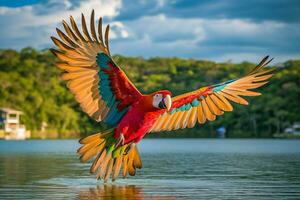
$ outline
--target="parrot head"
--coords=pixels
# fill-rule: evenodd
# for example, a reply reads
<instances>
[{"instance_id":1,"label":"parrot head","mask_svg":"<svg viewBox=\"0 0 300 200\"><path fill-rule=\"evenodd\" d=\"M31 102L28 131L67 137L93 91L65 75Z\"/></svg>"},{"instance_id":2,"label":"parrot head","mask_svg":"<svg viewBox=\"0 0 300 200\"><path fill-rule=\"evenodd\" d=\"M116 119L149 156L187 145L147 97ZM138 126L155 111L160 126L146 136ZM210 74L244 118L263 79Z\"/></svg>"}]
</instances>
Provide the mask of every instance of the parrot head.
<instances>
[{"instance_id":1,"label":"parrot head","mask_svg":"<svg viewBox=\"0 0 300 200\"><path fill-rule=\"evenodd\" d=\"M152 98L152 103L153 107L160 109L167 109L167 111L169 111L171 107L172 103L171 97L171 93L170 92L166 90L162 90L151 94Z\"/></svg>"}]
</instances>

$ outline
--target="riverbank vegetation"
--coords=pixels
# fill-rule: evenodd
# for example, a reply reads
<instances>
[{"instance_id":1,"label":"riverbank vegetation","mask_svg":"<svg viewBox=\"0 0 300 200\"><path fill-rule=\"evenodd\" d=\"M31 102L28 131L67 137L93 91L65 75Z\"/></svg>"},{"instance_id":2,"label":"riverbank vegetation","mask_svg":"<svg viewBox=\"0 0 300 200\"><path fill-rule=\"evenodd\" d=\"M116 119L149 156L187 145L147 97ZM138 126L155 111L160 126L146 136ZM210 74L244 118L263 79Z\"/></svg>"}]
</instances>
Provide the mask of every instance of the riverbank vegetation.
<instances>
[{"instance_id":1,"label":"riverbank vegetation","mask_svg":"<svg viewBox=\"0 0 300 200\"><path fill-rule=\"evenodd\" d=\"M19 51L11 50L0 50L0 107L8 107L21 110L25 113L22 120L26 127L31 130L34 138L72 138L87 135L103 129L105 125L95 123L82 112L71 94L67 89L64 82L58 76L62 73L54 66L55 58L48 50L40 51L30 48L26 48ZM260 97L250 98L250 106L234 105L234 112L224 114L215 121L201 126L197 125L193 130L188 129L176 131L169 133L153 134L148 137L214 137L216 128L226 126L228 137L270 137L275 133L280 133L285 128L300 120L300 107L299 103L300 95L300 60L290 60L276 66L279 70L269 84L258 90L264 94ZM254 67L255 63L246 62L235 64L229 62L219 63L210 61L178 58L162 58L158 57L146 59L138 57L125 57L115 54L114 59L124 70L140 91L147 93L161 89L168 89L176 95L208 85L239 77ZM45 132L40 130L45 128Z\"/></svg>"}]
</instances>

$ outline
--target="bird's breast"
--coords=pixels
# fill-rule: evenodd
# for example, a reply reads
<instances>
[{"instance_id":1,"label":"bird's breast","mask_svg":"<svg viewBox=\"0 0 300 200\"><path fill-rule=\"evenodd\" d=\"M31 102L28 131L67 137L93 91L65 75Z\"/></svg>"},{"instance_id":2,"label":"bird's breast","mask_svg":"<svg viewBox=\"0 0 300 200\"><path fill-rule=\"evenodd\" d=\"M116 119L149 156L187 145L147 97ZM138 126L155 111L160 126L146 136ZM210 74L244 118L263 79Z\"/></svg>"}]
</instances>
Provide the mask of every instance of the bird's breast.
<instances>
[{"instance_id":1,"label":"bird's breast","mask_svg":"<svg viewBox=\"0 0 300 200\"><path fill-rule=\"evenodd\" d=\"M130 109L124 116L121 120L117 127L116 127L114 136L117 140L122 132L123 136L124 134L126 144L131 142L132 140L136 143L141 140L152 126L160 114L159 112L141 112L141 110L134 109Z\"/></svg>"}]
</instances>

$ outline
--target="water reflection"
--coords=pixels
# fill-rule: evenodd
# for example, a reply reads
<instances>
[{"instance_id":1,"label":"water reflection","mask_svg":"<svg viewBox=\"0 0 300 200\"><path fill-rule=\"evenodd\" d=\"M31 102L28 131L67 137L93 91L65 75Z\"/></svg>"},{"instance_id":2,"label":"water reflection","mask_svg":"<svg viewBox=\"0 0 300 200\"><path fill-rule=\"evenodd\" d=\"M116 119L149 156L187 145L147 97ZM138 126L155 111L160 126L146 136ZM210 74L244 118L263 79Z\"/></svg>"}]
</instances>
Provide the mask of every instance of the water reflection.
<instances>
[{"instance_id":1,"label":"water reflection","mask_svg":"<svg viewBox=\"0 0 300 200\"><path fill-rule=\"evenodd\" d=\"M70 175L76 174L76 170L69 171L67 166L75 161L77 162L76 156L64 155L57 155L42 153L38 154L19 154L13 153L11 154L0 154L0 185L10 185L19 184L21 185L29 183L33 181L49 179L55 177Z\"/></svg>"},{"instance_id":2,"label":"water reflection","mask_svg":"<svg viewBox=\"0 0 300 200\"><path fill-rule=\"evenodd\" d=\"M103 186L98 186L94 188L89 188L88 190L82 191L80 192L76 198L77 199L79 200L96 199L111 200L109 199L126 200L130 200L128 199L137 200L145 200L149 199L164 200L173 200L177 198L170 196L160 196L154 195L148 196L144 194L142 188L138 187L134 185L126 185L122 186L112 185L101 185Z\"/></svg>"},{"instance_id":3,"label":"water reflection","mask_svg":"<svg viewBox=\"0 0 300 200\"><path fill-rule=\"evenodd\" d=\"M0 141L0 199L114 199L119 200L136 199L162 199L166 200L173 199L256 199L260 197L268 199L300 199L300 140L173 140L146 140L140 146L144 167L137 172L137 176L124 179L119 179L115 182L105 185L89 174L90 163L83 164L79 162L75 153L77 141L56 141Z\"/></svg>"}]
</instances>

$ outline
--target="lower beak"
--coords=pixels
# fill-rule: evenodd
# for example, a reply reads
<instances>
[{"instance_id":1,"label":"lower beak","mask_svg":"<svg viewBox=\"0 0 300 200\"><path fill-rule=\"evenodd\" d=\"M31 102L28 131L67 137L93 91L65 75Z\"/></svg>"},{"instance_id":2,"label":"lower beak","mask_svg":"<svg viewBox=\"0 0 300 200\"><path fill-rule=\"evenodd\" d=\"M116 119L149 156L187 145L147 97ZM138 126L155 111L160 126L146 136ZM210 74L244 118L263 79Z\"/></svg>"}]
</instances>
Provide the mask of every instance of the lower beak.
<instances>
[{"instance_id":1,"label":"lower beak","mask_svg":"<svg viewBox=\"0 0 300 200\"><path fill-rule=\"evenodd\" d=\"M171 96L170 95L166 95L165 99L164 97L161 103L163 106L163 108L166 108L168 112L170 110L172 103Z\"/></svg>"}]
</instances>

